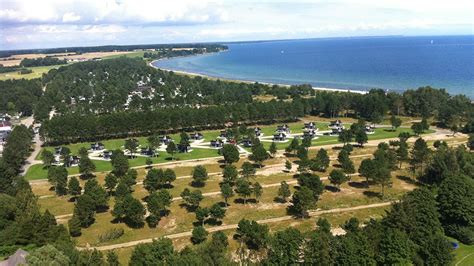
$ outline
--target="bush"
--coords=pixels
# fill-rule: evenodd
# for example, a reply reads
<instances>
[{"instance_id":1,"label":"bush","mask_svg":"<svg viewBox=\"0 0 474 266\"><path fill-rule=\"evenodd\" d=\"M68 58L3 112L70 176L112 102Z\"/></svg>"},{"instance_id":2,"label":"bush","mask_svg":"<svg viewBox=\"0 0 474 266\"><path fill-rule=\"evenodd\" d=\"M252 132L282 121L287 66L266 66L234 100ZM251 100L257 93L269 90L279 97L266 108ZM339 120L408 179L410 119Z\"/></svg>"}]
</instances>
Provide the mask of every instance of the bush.
<instances>
[{"instance_id":1,"label":"bush","mask_svg":"<svg viewBox=\"0 0 474 266\"><path fill-rule=\"evenodd\" d=\"M471 245L474 244L474 226L466 227L461 226L457 225L447 225L449 226L445 226L446 234L447 235L457 239L458 240L462 243L467 245Z\"/></svg>"},{"instance_id":2,"label":"bush","mask_svg":"<svg viewBox=\"0 0 474 266\"><path fill-rule=\"evenodd\" d=\"M121 237L124 233L124 229L120 228L113 228L109 230L108 230L104 233L100 235L99 236L99 242L105 242L117 239Z\"/></svg>"},{"instance_id":3,"label":"bush","mask_svg":"<svg viewBox=\"0 0 474 266\"><path fill-rule=\"evenodd\" d=\"M153 215L149 215L146 219L147 222L149 227L152 228L156 228L156 226L157 226L159 222L159 218L157 216Z\"/></svg>"}]
</instances>

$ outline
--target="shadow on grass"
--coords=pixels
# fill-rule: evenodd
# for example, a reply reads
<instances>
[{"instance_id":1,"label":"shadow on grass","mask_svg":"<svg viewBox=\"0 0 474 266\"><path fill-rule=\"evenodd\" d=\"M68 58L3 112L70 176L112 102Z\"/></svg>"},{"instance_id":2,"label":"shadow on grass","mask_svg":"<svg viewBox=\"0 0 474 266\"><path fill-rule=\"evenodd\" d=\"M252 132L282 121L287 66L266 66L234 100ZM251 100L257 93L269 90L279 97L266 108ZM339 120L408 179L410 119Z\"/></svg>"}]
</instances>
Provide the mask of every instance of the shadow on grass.
<instances>
[{"instance_id":1,"label":"shadow on grass","mask_svg":"<svg viewBox=\"0 0 474 266\"><path fill-rule=\"evenodd\" d=\"M326 185L325 188L327 190L334 193L336 192L340 192L340 189L334 186L330 185Z\"/></svg>"},{"instance_id":2,"label":"shadow on grass","mask_svg":"<svg viewBox=\"0 0 474 266\"><path fill-rule=\"evenodd\" d=\"M382 199L382 197L381 193L372 191L364 191L363 194L368 197L371 198L377 198Z\"/></svg>"},{"instance_id":3,"label":"shadow on grass","mask_svg":"<svg viewBox=\"0 0 474 266\"><path fill-rule=\"evenodd\" d=\"M411 178L407 176L399 175L397 175L396 178L410 184L415 185L419 185L419 182L418 181Z\"/></svg>"},{"instance_id":4,"label":"shadow on grass","mask_svg":"<svg viewBox=\"0 0 474 266\"><path fill-rule=\"evenodd\" d=\"M348 185L354 188L362 189L363 188L368 188L367 183L364 181L359 182L351 181L352 182L348 182Z\"/></svg>"},{"instance_id":5,"label":"shadow on grass","mask_svg":"<svg viewBox=\"0 0 474 266\"><path fill-rule=\"evenodd\" d=\"M254 199L246 199L245 202L243 198L238 198L234 200L234 203L239 204L246 204L250 203L254 204L258 202Z\"/></svg>"}]
</instances>

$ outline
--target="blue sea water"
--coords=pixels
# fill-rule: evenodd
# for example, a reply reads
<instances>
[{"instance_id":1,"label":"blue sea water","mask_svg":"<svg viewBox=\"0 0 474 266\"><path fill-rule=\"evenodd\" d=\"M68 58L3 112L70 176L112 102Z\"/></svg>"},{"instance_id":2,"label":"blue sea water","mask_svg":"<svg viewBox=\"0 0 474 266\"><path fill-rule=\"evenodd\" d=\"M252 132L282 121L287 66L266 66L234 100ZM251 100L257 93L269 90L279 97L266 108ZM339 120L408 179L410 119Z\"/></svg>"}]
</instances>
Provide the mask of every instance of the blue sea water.
<instances>
[{"instance_id":1,"label":"blue sea water","mask_svg":"<svg viewBox=\"0 0 474 266\"><path fill-rule=\"evenodd\" d=\"M284 84L310 84L317 87L363 90L378 88L397 91L429 85L436 88L444 88L452 94L464 94L474 99L474 35L469 36L438 36L404 37L341 38L294 40L236 43L228 43L229 51L215 54L177 58L157 61L152 64L158 67L202 74L214 77Z\"/></svg>"}]
</instances>

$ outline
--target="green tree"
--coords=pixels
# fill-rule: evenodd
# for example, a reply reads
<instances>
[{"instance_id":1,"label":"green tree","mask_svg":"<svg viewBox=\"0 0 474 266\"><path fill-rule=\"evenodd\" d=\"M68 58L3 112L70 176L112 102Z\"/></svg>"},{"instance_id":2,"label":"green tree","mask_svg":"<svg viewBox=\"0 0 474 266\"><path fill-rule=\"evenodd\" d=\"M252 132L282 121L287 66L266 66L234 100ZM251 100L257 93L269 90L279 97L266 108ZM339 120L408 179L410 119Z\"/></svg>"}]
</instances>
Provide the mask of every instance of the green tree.
<instances>
[{"instance_id":1,"label":"green tree","mask_svg":"<svg viewBox=\"0 0 474 266\"><path fill-rule=\"evenodd\" d=\"M402 164L403 162L408 160L409 158L408 145L406 141L400 141L398 147L396 151L398 162L399 160L399 167L401 170Z\"/></svg>"},{"instance_id":2,"label":"green tree","mask_svg":"<svg viewBox=\"0 0 474 266\"><path fill-rule=\"evenodd\" d=\"M238 176L238 171L236 167L232 165L226 165L223 170L223 182L232 185L234 184Z\"/></svg>"},{"instance_id":3,"label":"green tree","mask_svg":"<svg viewBox=\"0 0 474 266\"><path fill-rule=\"evenodd\" d=\"M330 159L326 150L322 148L320 149L319 149L317 154L314 160L313 166L311 167L313 171L314 170L324 172L325 172L327 168L328 168L330 163Z\"/></svg>"},{"instance_id":4,"label":"green tree","mask_svg":"<svg viewBox=\"0 0 474 266\"><path fill-rule=\"evenodd\" d=\"M412 263L411 259L415 252L415 246L405 233L397 229L388 229L383 235L378 247L378 253L376 257L377 262L381 265L408 265Z\"/></svg>"},{"instance_id":5,"label":"green tree","mask_svg":"<svg viewBox=\"0 0 474 266\"><path fill-rule=\"evenodd\" d=\"M296 265L301 263L301 248L304 239L302 234L296 229L291 227L281 231L277 232L270 238L268 252L267 260L268 264L273 265Z\"/></svg>"},{"instance_id":6,"label":"green tree","mask_svg":"<svg viewBox=\"0 0 474 266\"><path fill-rule=\"evenodd\" d=\"M281 200L283 202L287 202L287 198L291 195L290 187L289 186L286 182L287 181L282 181L280 187L278 191L278 196Z\"/></svg>"},{"instance_id":7,"label":"green tree","mask_svg":"<svg viewBox=\"0 0 474 266\"><path fill-rule=\"evenodd\" d=\"M117 177L111 172L105 176L105 187L108 191L109 195L111 195L117 185L118 181Z\"/></svg>"},{"instance_id":8,"label":"green tree","mask_svg":"<svg viewBox=\"0 0 474 266\"><path fill-rule=\"evenodd\" d=\"M165 169L163 175L165 183L169 186L171 186L171 183L175 181L176 179L176 174L174 170L167 168L169 169Z\"/></svg>"},{"instance_id":9,"label":"green tree","mask_svg":"<svg viewBox=\"0 0 474 266\"><path fill-rule=\"evenodd\" d=\"M375 175L377 171L376 166L373 160L371 159L363 159L361 163L358 171L360 172L358 173L366 178L366 187L369 187L369 180L371 179L373 180Z\"/></svg>"},{"instance_id":10,"label":"green tree","mask_svg":"<svg viewBox=\"0 0 474 266\"><path fill-rule=\"evenodd\" d=\"M423 167L430 153L430 151L428 147L426 142L421 138L418 138L415 142L413 148L411 152L411 155L410 164L414 172L419 168L421 169L420 172L423 173Z\"/></svg>"},{"instance_id":11,"label":"green tree","mask_svg":"<svg viewBox=\"0 0 474 266\"><path fill-rule=\"evenodd\" d=\"M33 251L29 254L26 258L28 265L38 266L49 265L69 265L70 261L68 257L64 255L64 254L53 246L48 244Z\"/></svg>"},{"instance_id":12,"label":"green tree","mask_svg":"<svg viewBox=\"0 0 474 266\"><path fill-rule=\"evenodd\" d=\"M253 161L260 167L264 166L263 165L263 162L268 159L269 155L261 143L260 145L254 146L252 149L252 153L249 157L249 159Z\"/></svg>"},{"instance_id":13,"label":"green tree","mask_svg":"<svg viewBox=\"0 0 474 266\"><path fill-rule=\"evenodd\" d=\"M302 145L297 148L297 156L301 161L308 160L308 151L306 147Z\"/></svg>"},{"instance_id":14,"label":"green tree","mask_svg":"<svg viewBox=\"0 0 474 266\"><path fill-rule=\"evenodd\" d=\"M304 186L310 189L313 193L313 196L317 201L319 197L323 192L324 190L324 185L321 181L319 177L319 176L309 173L304 173L299 175L298 179L298 183L300 186Z\"/></svg>"},{"instance_id":15,"label":"green tree","mask_svg":"<svg viewBox=\"0 0 474 266\"><path fill-rule=\"evenodd\" d=\"M77 198L73 214L75 216L80 220L81 226L85 228L90 226L94 222L95 218L95 213L96 205L94 201L91 197L90 195L84 194Z\"/></svg>"},{"instance_id":16,"label":"green tree","mask_svg":"<svg viewBox=\"0 0 474 266\"><path fill-rule=\"evenodd\" d=\"M269 148L269 152L273 158L274 158L277 152L277 147L275 142L272 142Z\"/></svg>"},{"instance_id":17,"label":"green tree","mask_svg":"<svg viewBox=\"0 0 474 266\"><path fill-rule=\"evenodd\" d=\"M117 253L113 250L107 252L107 264L110 266L118 266L120 265L119 260Z\"/></svg>"},{"instance_id":18,"label":"green tree","mask_svg":"<svg viewBox=\"0 0 474 266\"><path fill-rule=\"evenodd\" d=\"M201 187L204 186L209 177L207 171L205 167L201 165L198 165L193 168L192 174L193 182L193 186L197 186Z\"/></svg>"},{"instance_id":19,"label":"green tree","mask_svg":"<svg viewBox=\"0 0 474 266\"><path fill-rule=\"evenodd\" d=\"M73 176L74 177L69 178L68 185L68 189L67 187L68 192L71 196L76 197L80 195L82 190L82 189L80 186L80 184L77 178Z\"/></svg>"},{"instance_id":20,"label":"green tree","mask_svg":"<svg viewBox=\"0 0 474 266\"><path fill-rule=\"evenodd\" d=\"M128 159L123 153L121 150L116 150L112 152L111 162L113 169L112 173L113 172L117 177L122 177L126 174L129 169L129 164Z\"/></svg>"},{"instance_id":21,"label":"green tree","mask_svg":"<svg viewBox=\"0 0 474 266\"><path fill-rule=\"evenodd\" d=\"M163 170L161 169L150 169L147 173L143 182L143 185L146 190L150 193L152 193L158 189L162 183Z\"/></svg>"},{"instance_id":22,"label":"green tree","mask_svg":"<svg viewBox=\"0 0 474 266\"><path fill-rule=\"evenodd\" d=\"M259 184L261 183L255 182L253 185L252 189L257 202L258 202L261 197L263 193L263 187Z\"/></svg>"},{"instance_id":23,"label":"green tree","mask_svg":"<svg viewBox=\"0 0 474 266\"><path fill-rule=\"evenodd\" d=\"M341 133L340 133L338 137L338 141L341 142L345 145L351 142L354 136L353 135L352 131L347 129L343 129Z\"/></svg>"},{"instance_id":24,"label":"green tree","mask_svg":"<svg viewBox=\"0 0 474 266\"><path fill-rule=\"evenodd\" d=\"M285 164L285 168L287 171L287 172L291 171L292 167L292 165L291 161L287 160L286 160Z\"/></svg>"},{"instance_id":25,"label":"green tree","mask_svg":"<svg viewBox=\"0 0 474 266\"><path fill-rule=\"evenodd\" d=\"M205 228L201 226L196 226L192 231L192 235L191 240L193 244L199 244L203 242L207 239L208 233Z\"/></svg>"},{"instance_id":26,"label":"green tree","mask_svg":"<svg viewBox=\"0 0 474 266\"><path fill-rule=\"evenodd\" d=\"M199 190L195 190L191 192L188 188L185 188L181 194L180 195L190 209L195 209L200 206L199 205L200 203L203 199L204 198L201 191Z\"/></svg>"},{"instance_id":27,"label":"green tree","mask_svg":"<svg viewBox=\"0 0 474 266\"><path fill-rule=\"evenodd\" d=\"M71 219L68 222L68 226L69 232L72 237L76 237L81 235L81 222L77 216L73 215Z\"/></svg>"},{"instance_id":28,"label":"green tree","mask_svg":"<svg viewBox=\"0 0 474 266\"><path fill-rule=\"evenodd\" d=\"M154 150L158 149L161 145L161 143L158 135L155 134L150 136L147 139L148 144L151 149Z\"/></svg>"},{"instance_id":29,"label":"green tree","mask_svg":"<svg viewBox=\"0 0 474 266\"><path fill-rule=\"evenodd\" d=\"M56 194L60 196L67 194L67 179L68 173L66 168L62 166L56 166L54 167L50 167L48 170L48 181L52 184L53 184Z\"/></svg>"},{"instance_id":30,"label":"green tree","mask_svg":"<svg viewBox=\"0 0 474 266\"><path fill-rule=\"evenodd\" d=\"M297 138L293 138L290 143L288 147L285 148L285 152L289 153L296 152L299 146L300 146L299 143L299 139Z\"/></svg>"},{"instance_id":31,"label":"green tree","mask_svg":"<svg viewBox=\"0 0 474 266\"><path fill-rule=\"evenodd\" d=\"M153 242L148 244L140 244L136 246L132 252L130 260L130 265L154 265L160 262L164 264L168 264L172 265L175 256L175 252L173 246L172 240L168 238L161 238L157 240L153 240Z\"/></svg>"},{"instance_id":32,"label":"green tree","mask_svg":"<svg viewBox=\"0 0 474 266\"><path fill-rule=\"evenodd\" d=\"M313 195L313 191L307 187L305 186L301 186L300 189L295 192L291 200L292 206L290 206L290 211L296 215L298 217L299 217L303 218L308 216L308 210L314 207L316 203L316 199Z\"/></svg>"},{"instance_id":33,"label":"green tree","mask_svg":"<svg viewBox=\"0 0 474 266\"><path fill-rule=\"evenodd\" d=\"M424 132L422 123L416 122L412 124L411 128L415 134L417 136L418 136L422 133Z\"/></svg>"},{"instance_id":34,"label":"green tree","mask_svg":"<svg viewBox=\"0 0 474 266\"><path fill-rule=\"evenodd\" d=\"M81 156L79 162L79 172L86 178L87 178L91 177L93 172L96 170L96 166L88 156L87 153L85 156Z\"/></svg>"},{"instance_id":35,"label":"green tree","mask_svg":"<svg viewBox=\"0 0 474 266\"><path fill-rule=\"evenodd\" d=\"M224 144L222 148L222 154L224 157L225 162L228 164L230 164L238 162L240 158L240 155L238 150L236 146L231 144Z\"/></svg>"},{"instance_id":36,"label":"green tree","mask_svg":"<svg viewBox=\"0 0 474 266\"><path fill-rule=\"evenodd\" d=\"M246 204L247 198L253 193L251 183L247 180L243 178L239 178L236 183L236 187L235 191L239 196L243 198L244 204Z\"/></svg>"},{"instance_id":37,"label":"green tree","mask_svg":"<svg viewBox=\"0 0 474 266\"><path fill-rule=\"evenodd\" d=\"M176 144L172 141L170 142L169 142L166 148L166 152L171 155L171 160L174 160L174 155L178 150Z\"/></svg>"},{"instance_id":38,"label":"green tree","mask_svg":"<svg viewBox=\"0 0 474 266\"><path fill-rule=\"evenodd\" d=\"M391 124L392 128L392 131L396 131L396 129L400 127L402 123L402 120L394 115L392 115L390 119Z\"/></svg>"},{"instance_id":39,"label":"green tree","mask_svg":"<svg viewBox=\"0 0 474 266\"><path fill-rule=\"evenodd\" d=\"M204 223L207 218L208 218L209 214L209 209L207 208L198 207L195 211L196 218L197 220L201 225L202 226L204 226Z\"/></svg>"},{"instance_id":40,"label":"green tree","mask_svg":"<svg viewBox=\"0 0 474 266\"><path fill-rule=\"evenodd\" d=\"M304 137L302 140L301 146L308 148L311 147L312 143L312 137L306 136L308 137Z\"/></svg>"},{"instance_id":41,"label":"green tree","mask_svg":"<svg viewBox=\"0 0 474 266\"><path fill-rule=\"evenodd\" d=\"M129 151L131 157L134 158L134 154L135 154L139 145L138 140L136 139L129 139L125 140L124 148Z\"/></svg>"},{"instance_id":42,"label":"green tree","mask_svg":"<svg viewBox=\"0 0 474 266\"><path fill-rule=\"evenodd\" d=\"M142 204L139 200L134 198L130 195L126 195L122 200L116 202L114 209L112 213L116 219L120 221L124 221L129 227L136 228L143 226L144 222L144 216L146 212Z\"/></svg>"},{"instance_id":43,"label":"green tree","mask_svg":"<svg viewBox=\"0 0 474 266\"><path fill-rule=\"evenodd\" d=\"M85 195L89 195L93 200L95 204L96 211L103 211L107 209L108 209L108 196L106 191L103 187L99 185L98 181L94 178L89 180L85 183L84 189L84 193Z\"/></svg>"},{"instance_id":44,"label":"green tree","mask_svg":"<svg viewBox=\"0 0 474 266\"><path fill-rule=\"evenodd\" d=\"M256 170L252 163L246 161L242 164L241 171L242 176L247 179L250 177L252 177L256 174Z\"/></svg>"},{"instance_id":45,"label":"green tree","mask_svg":"<svg viewBox=\"0 0 474 266\"><path fill-rule=\"evenodd\" d=\"M347 175L342 171L337 169L333 169L335 170L332 170L329 176L330 183L334 185L340 190L340 185L348 181L349 179Z\"/></svg>"},{"instance_id":46,"label":"green tree","mask_svg":"<svg viewBox=\"0 0 474 266\"><path fill-rule=\"evenodd\" d=\"M268 226L263 224L259 224L255 221L245 220L247 219L243 219L239 221L235 236L233 236L237 239L241 241L241 245L245 243L245 244L249 249L258 250L262 248L266 247L269 237L269 230Z\"/></svg>"},{"instance_id":47,"label":"green tree","mask_svg":"<svg viewBox=\"0 0 474 266\"><path fill-rule=\"evenodd\" d=\"M51 151L44 149L43 150L41 154L41 158L44 166L49 168L53 163L55 160L54 155Z\"/></svg>"},{"instance_id":48,"label":"green tree","mask_svg":"<svg viewBox=\"0 0 474 266\"><path fill-rule=\"evenodd\" d=\"M156 192L151 193L147 198L147 208L151 214L159 218L162 214L167 212L167 207L171 206L172 197L168 190L163 189Z\"/></svg>"},{"instance_id":49,"label":"green tree","mask_svg":"<svg viewBox=\"0 0 474 266\"><path fill-rule=\"evenodd\" d=\"M226 211L227 210L223 208L217 203L216 203L212 205L209 210L209 213L212 219L213 219L216 221L218 221L224 218Z\"/></svg>"},{"instance_id":50,"label":"green tree","mask_svg":"<svg viewBox=\"0 0 474 266\"><path fill-rule=\"evenodd\" d=\"M363 146L366 142L367 144L368 138L367 134L364 128L359 128L355 133L355 141L360 145L358 146L363 147Z\"/></svg>"},{"instance_id":51,"label":"green tree","mask_svg":"<svg viewBox=\"0 0 474 266\"><path fill-rule=\"evenodd\" d=\"M228 206L228 199L233 196L233 190L232 186L228 183L225 183L221 185L221 194L224 199L226 207Z\"/></svg>"}]
</instances>

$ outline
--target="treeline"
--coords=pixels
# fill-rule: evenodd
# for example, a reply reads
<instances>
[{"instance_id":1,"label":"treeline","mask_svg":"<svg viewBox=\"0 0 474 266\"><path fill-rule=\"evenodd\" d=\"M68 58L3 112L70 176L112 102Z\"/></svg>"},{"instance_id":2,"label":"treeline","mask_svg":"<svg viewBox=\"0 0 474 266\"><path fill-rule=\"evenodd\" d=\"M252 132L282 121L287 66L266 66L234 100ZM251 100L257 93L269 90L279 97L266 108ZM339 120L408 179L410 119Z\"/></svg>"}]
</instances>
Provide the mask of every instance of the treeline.
<instances>
[{"instance_id":1,"label":"treeline","mask_svg":"<svg viewBox=\"0 0 474 266\"><path fill-rule=\"evenodd\" d=\"M67 60L65 59L61 60L57 58L53 57L51 57L45 56L47 57L39 58L35 58L29 59L31 58L25 58L20 62L20 66L23 67L30 67L47 66L56 65L67 64Z\"/></svg>"},{"instance_id":2,"label":"treeline","mask_svg":"<svg viewBox=\"0 0 474 266\"><path fill-rule=\"evenodd\" d=\"M33 115L33 111L37 103L42 95L42 85L40 80L38 79L27 80L23 79L17 80L10 80L0 81L0 113L11 113L18 112L25 116Z\"/></svg>"},{"instance_id":3,"label":"treeline","mask_svg":"<svg viewBox=\"0 0 474 266\"><path fill-rule=\"evenodd\" d=\"M64 143L120 137L135 135L150 134L154 132L176 132L185 129L223 128L226 122L240 122L261 123L279 120L288 120L303 116L308 110L305 106L306 101L302 100L292 101L293 102L274 101L263 103L236 104L225 106L212 106L200 108L183 107L169 108L147 112L117 112L99 116L92 114L87 115L73 114L67 114L54 117L50 120L44 122L40 131L41 136L47 141L53 143Z\"/></svg>"},{"instance_id":4,"label":"treeline","mask_svg":"<svg viewBox=\"0 0 474 266\"><path fill-rule=\"evenodd\" d=\"M204 48L182 49L163 49L153 52L145 52L143 57L149 59L154 60L162 58L178 57L194 55L207 53L211 53L218 52L222 50L224 50L224 48L220 47L210 47L208 48Z\"/></svg>"},{"instance_id":5,"label":"treeline","mask_svg":"<svg viewBox=\"0 0 474 266\"><path fill-rule=\"evenodd\" d=\"M79 47L66 47L60 48L38 49L14 50L4 51L0 51L0 57L7 57L12 55L29 54L45 54L68 53L76 53L99 52L128 51L131 51L139 49L160 49L183 48L195 48L218 49L227 49L227 46L221 44L213 43L190 43L188 44L156 44L134 45L109 45L101 46Z\"/></svg>"}]
</instances>

